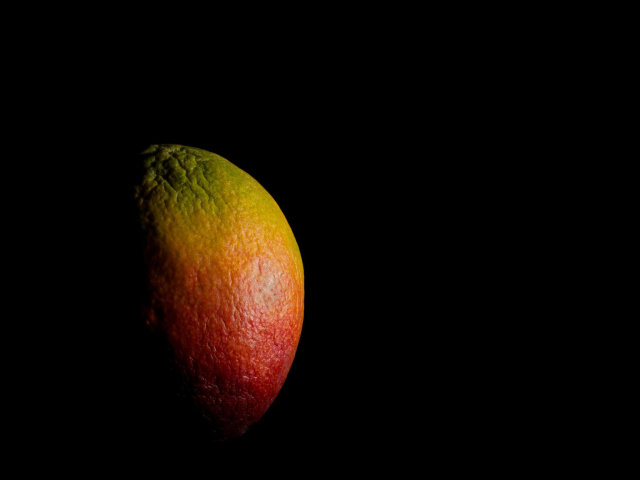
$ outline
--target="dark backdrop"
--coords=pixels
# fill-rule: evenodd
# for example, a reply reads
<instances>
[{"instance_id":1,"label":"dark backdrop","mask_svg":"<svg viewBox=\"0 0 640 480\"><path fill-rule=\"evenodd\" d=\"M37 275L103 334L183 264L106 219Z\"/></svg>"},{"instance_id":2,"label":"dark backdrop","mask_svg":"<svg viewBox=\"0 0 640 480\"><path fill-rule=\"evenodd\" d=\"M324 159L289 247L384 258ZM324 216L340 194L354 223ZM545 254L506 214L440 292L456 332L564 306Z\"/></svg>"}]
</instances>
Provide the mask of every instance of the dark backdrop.
<instances>
[{"instance_id":1,"label":"dark backdrop","mask_svg":"<svg viewBox=\"0 0 640 480\"><path fill-rule=\"evenodd\" d=\"M35 171L50 194L38 206L48 212L47 228L39 231L40 242L47 245L46 279L56 287L44 309L62 320L46 323L47 360L42 368L56 397L45 405L57 414L42 417L47 426L43 442L101 458L142 449L156 452L203 451L220 463L250 451L309 453L318 465L325 458L353 457L357 451L374 456L394 452L413 457L428 449L432 457L457 454L461 447L479 445L487 433L485 407L506 408L514 398L492 394L492 352L485 323L474 320L496 310L484 243L492 228L484 202L491 193L482 182L488 163L470 161L469 151L483 148L482 139L466 129L455 108L448 108L449 90L407 90L399 83L385 84L385 78L345 77L318 73L313 82L233 82L195 75L172 90L154 88L153 75L165 75L167 68L158 66L137 76L76 93L72 108L44 108L35 125L46 134ZM226 445L215 444L188 426L138 328L137 301L139 254L133 212L132 185L140 176L140 151L154 143L174 143L201 148L222 155L261 183L280 205L300 246L305 272L305 320L297 355L282 391L264 417L241 438Z\"/></svg>"},{"instance_id":2,"label":"dark backdrop","mask_svg":"<svg viewBox=\"0 0 640 480\"><path fill-rule=\"evenodd\" d=\"M10 353L6 392L24 408L4 412L16 418L23 441L30 466L48 451L66 467L87 459L92 472L132 455L145 464L149 452L161 452L159 465L181 451L200 452L204 464L246 467L257 450L271 454L263 472L279 471L302 452L310 454L305 476L324 466L334 475L344 458L354 474L384 462L398 470L411 458L419 469L444 458L446 465L476 467L471 455L504 461L537 429L545 434L533 452L544 451L557 429L543 431L545 408L555 408L559 384L545 382L549 372L534 372L549 354L548 338L564 349L556 328L567 314L545 305L544 299L562 297L569 280L556 274L558 262L552 256L573 206L548 223L556 210L553 191L575 183L574 171L563 180L558 168L574 148L555 149L548 139L563 138L569 123L564 87L557 90L558 70L544 65L547 55L534 55L496 28L489 45L484 39L493 26L472 16L461 24L461 11L450 16L388 15L386 8L378 19L363 10L349 18L336 11L331 22L298 12L295 22L282 12L286 28L253 11L255 33L252 24L197 12L180 20L175 10L159 19L147 8L140 17L120 10L100 30L97 19L106 18L106 10L67 26L53 15L39 15L47 29L14 21L19 31L6 53L20 61L8 64L6 77L15 83L4 90L5 125L3 149L4 237L21 247L4 250L5 258L20 265L7 275L5 327L20 326L20 334L4 333ZM258 180L281 206L299 243L305 270L305 321L298 353L282 392L262 420L237 442L219 447L186 429L135 328L137 253L131 210L131 185L139 172L139 152L151 143L177 143L206 149L224 156ZM127 38L123 20L141 35L140 42Z\"/></svg>"}]
</instances>

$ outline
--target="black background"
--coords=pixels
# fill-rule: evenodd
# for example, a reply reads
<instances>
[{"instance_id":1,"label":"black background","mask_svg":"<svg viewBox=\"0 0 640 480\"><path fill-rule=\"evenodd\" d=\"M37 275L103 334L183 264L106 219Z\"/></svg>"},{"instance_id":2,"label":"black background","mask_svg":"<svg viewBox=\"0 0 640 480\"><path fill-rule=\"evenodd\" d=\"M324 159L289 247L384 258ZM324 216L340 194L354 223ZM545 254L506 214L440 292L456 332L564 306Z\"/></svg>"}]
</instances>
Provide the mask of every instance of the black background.
<instances>
[{"instance_id":1,"label":"black background","mask_svg":"<svg viewBox=\"0 0 640 480\"><path fill-rule=\"evenodd\" d=\"M502 147L468 126L477 110L465 115L464 97L456 103L457 87L432 84L428 90L410 83L410 72L396 78L395 70L353 72L308 69L272 79L261 69L230 78L213 69L187 73L168 63L117 69L126 73L58 92L64 98L43 103L32 126L42 133L33 172L43 186L36 207L47 213L37 230L43 283L54 286L42 304L44 358L39 372L46 381L46 402L34 394L40 427L37 443L79 453L97 463L120 458L129 451L170 458L183 455L230 465L252 452L309 456L316 466L345 457L355 469L364 457L413 458L428 450L430 457L454 456L495 438L496 422L490 412L508 410L520 393L496 394L495 373L501 360L492 346L502 333L497 323L477 322L479 317L504 315L503 293L495 280L496 263L486 243L506 244L508 237L494 237L491 215L493 164L474 160L478 150L496 155ZM300 247L305 273L305 319L297 355L283 390L263 418L238 440L219 445L188 425L138 327L139 247L136 235L132 186L140 176L140 151L156 143L173 143L201 148L222 155L261 183L284 211ZM85 78L99 74L87 68ZM182 74L180 83L167 81Z\"/></svg>"},{"instance_id":2,"label":"black background","mask_svg":"<svg viewBox=\"0 0 640 480\"><path fill-rule=\"evenodd\" d=\"M565 295L571 268L556 259L574 251L574 242L562 243L562 228L580 207L583 195L571 197L571 206L558 211L555 193L574 183L583 161L564 178L560 167L576 146L554 147L572 122L557 67L544 65L551 54L532 55L540 36L521 29L520 19L481 22L475 12L457 11L449 17L416 15L403 10L394 16L387 11L313 12L290 22L288 12L273 12L281 22L264 21L261 12L239 16L240 23L194 11L177 18L179 12L113 12L117 18L98 28L105 11L69 26L55 15L41 15L46 28L22 24L8 48L10 88L4 89L5 135L3 146L4 239L18 244L4 256L20 266L8 274L7 313L5 343L9 354L6 396L18 405L5 416L16 418L19 434L9 438L28 454L28 467L47 452L64 467L86 464L92 473L129 459L145 468L178 459L215 469L228 464L237 472L254 463L266 473L282 471L299 458L309 460L303 474L346 464L352 473L390 464L397 475L410 462L429 469L433 463L476 468L481 457L499 465L519 452L545 453L550 443L563 444L563 419L548 420L545 413L571 413L574 405L558 405L558 393L574 372L555 368L552 351L570 344L557 330L574 305L561 312L549 304ZM139 176L139 151L154 143L177 143L217 152L250 174L271 193L287 217L300 246L305 270L305 321L297 356L283 390L263 419L238 441L220 446L186 427L135 325L138 253L131 208L131 186ZM513 41L522 30L528 42Z\"/></svg>"}]
</instances>

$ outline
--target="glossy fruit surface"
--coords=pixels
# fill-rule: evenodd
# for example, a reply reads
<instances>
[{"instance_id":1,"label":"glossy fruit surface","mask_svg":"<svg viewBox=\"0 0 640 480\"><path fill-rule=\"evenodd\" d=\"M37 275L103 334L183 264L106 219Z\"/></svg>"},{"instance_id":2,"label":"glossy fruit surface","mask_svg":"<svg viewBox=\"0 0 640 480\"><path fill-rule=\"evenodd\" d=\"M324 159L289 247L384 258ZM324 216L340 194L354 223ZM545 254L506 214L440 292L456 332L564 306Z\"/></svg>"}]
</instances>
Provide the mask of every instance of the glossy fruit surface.
<instances>
[{"instance_id":1,"label":"glossy fruit surface","mask_svg":"<svg viewBox=\"0 0 640 480\"><path fill-rule=\"evenodd\" d=\"M153 334L162 338L185 395L189 398L202 419L218 438L225 439L240 436L265 413L280 391L294 359L302 328L304 291L303 268L299 249L290 227L276 202L257 181L222 157L200 149L176 145L153 145L144 152L144 175L136 190L140 222L145 240L145 262L148 294L143 306L144 320Z\"/></svg>"}]
</instances>

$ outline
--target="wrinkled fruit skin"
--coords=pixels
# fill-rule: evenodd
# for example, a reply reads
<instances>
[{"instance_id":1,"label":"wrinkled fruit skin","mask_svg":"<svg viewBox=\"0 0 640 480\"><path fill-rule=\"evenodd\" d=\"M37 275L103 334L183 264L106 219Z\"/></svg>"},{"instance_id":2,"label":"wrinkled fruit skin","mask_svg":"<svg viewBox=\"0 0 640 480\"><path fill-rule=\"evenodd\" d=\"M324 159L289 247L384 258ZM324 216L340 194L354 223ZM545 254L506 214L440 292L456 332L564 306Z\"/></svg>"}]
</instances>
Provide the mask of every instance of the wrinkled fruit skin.
<instances>
[{"instance_id":1,"label":"wrinkled fruit skin","mask_svg":"<svg viewBox=\"0 0 640 480\"><path fill-rule=\"evenodd\" d=\"M144 177L135 190L145 245L145 260L148 294L143 306L143 317L150 331L162 338L183 389L202 419L217 438L222 440L240 436L265 413L280 391L294 359L302 328L304 291L303 268L298 246L285 217L272 197L249 175L218 155L199 149L175 145L153 145L144 152Z\"/></svg>"}]
</instances>

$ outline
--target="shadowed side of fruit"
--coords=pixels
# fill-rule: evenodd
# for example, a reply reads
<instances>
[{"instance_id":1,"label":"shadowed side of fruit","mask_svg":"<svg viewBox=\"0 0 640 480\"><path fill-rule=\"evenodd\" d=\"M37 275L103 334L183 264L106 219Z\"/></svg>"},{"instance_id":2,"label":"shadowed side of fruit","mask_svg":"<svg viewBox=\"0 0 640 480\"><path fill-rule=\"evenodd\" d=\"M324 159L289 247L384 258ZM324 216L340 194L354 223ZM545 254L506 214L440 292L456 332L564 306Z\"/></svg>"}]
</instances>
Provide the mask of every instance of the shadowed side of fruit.
<instances>
[{"instance_id":1,"label":"shadowed side of fruit","mask_svg":"<svg viewBox=\"0 0 640 480\"><path fill-rule=\"evenodd\" d=\"M164 366L175 380L184 401L215 438L223 440L240 436L265 413L280 391L294 359L302 327L304 291L303 268L298 246L285 217L272 197L249 175L218 155L199 149L175 145L153 145L144 152L144 174L135 191L143 243L145 290L142 312L155 351L163 351Z\"/></svg>"}]
</instances>

